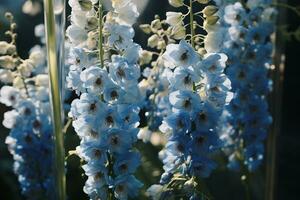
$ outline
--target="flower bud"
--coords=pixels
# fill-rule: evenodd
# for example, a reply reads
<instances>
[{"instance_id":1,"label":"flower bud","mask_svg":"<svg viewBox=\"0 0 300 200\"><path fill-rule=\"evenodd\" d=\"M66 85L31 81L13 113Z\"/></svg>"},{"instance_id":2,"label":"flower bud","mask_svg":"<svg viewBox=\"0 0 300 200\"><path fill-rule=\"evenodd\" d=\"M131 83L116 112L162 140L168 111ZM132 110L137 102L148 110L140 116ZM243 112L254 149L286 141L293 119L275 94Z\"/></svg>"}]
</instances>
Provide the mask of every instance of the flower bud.
<instances>
[{"instance_id":1,"label":"flower bud","mask_svg":"<svg viewBox=\"0 0 300 200\"><path fill-rule=\"evenodd\" d=\"M184 5L184 0L169 0L169 4L174 7L179 7Z\"/></svg>"},{"instance_id":2,"label":"flower bud","mask_svg":"<svg viewBox=\"0 0 300 200\"><path fill-rule=\"evenodd\" d=\"M95 17L88 17L87 19L87 23L85 28L90 30L95 29L98 27L98 19Z\"/></svg>"},{"instance_id":3,"label":"flower bud","mask_svg":"<svg viewBox=\"0 0 300 200\"><path fill-rule=\"evenodd\" d=\"M16 23L12 23L10 27L11 27L11 29L15 30L17 28L17 24Z\"/></svg>"},{"instance_id":4,"label":"flower bud","mask_svg":"<svg viewBox=\"0 0 300 200\"><path fill-rule=\"evenodd\" d=\"M0 58L0 66L7 69L11 69L15 68L15 65L14 60L12 56L3 56L1 57Z\"/></svg>"},{"instance_id":5,"label":"flower bud","mask_svg":"<svg viewBox=\"0 0 300 200\"><path fill-rule=\"evenodd\" d=\"M150 37L149 36L148 42L148 46L152 48L156 47L159 41L159 39L158 35L155 34L153 35Z\"/></svg>"},{"instance_id":6,"label":"flower bud","mask_svg":"<svg viewBox=\"0 0 300 200\"><path fill-rule=\"evenodd\" d=\"M205 17L211 16L215 14L218 10L219 9L215 6L211 5L207 6L202 10L204 11L202 11Z\"/></svg>"},{"instance_id":7,"label":"flower bud","mask_svg":"<svg viewBox=\"0 0 300 200\"><path fill-rule=\"evenodd\" d=\"M0 81L3 83L12 83L14 78L13 73L9 70L4 69L0 69Z\"/></svg>"},{"instance_id":8,"label":"flower bud","mask_svg":"<svg viewBox=\"0 0 300 200\"><path fill-rule=\"evenodd\" d=\"M171 35L174 39L179 40L184 38L186 34L186 29L183 27L185 26L179 25L172 27L171 31Z\"/></svg>"},{"instance_id":9,"label":"flower bud","mask_svg":"<svg viewBox=\"0 0 300 200\"><path fill-rule=\"evenodd\" d=\"M0 41L0 54L2 54L2 55L7 53L7 48L8 50L9 43L8 43L4 41Z\"/></svg>"},{"instance_id":10,"label":"flower bud","mask_svg":"<svg viewBox=\"0 0 300 200\"><path fill-rule=\"evenodd\" d=\"M24 88L24 83L21 77L19 76L17 76L13 81L13 87L21 89L22 88Z\"/></svg>"},{"instance_id":11,"label":"flower bud","mask_svg":"<svg viewBox=\"0 0 300 200\"><path fill-rule=\"evenodd\" d=\"M204 56L207 52L205 48L200 48L196 51L202 56Z\"/></svg>"},{"instance_id":12,"label":"flower bud","mask_svg":"<svg viewBox=\"0 0 300 200\"><path fill-rule=\"evenodd\" d=\"M158 31L156 30L161 29L162 25L161 26L161 21L158 19L154 20L151 22L151 29L155 31Z\"/></svg>"},{"instance_id":13,"label":"flower bud","mask_svg":"<svg viewBox=\"0 0 300 200\"><path fill-rule=\"evenodd\" d=\"M192 178L188 180L184 183L183 188L185 191L192 191L195 187L196 189L197 184L194 179L195 178Z\"/></svg>"},{"instance_id":14,"label":"flower bud","mask_svg":"<svg viewBox=\"0 0 300 200\"><path fill-rule=\"evenodd\" d=\"M208 16L205 21L208 25L214 25L218 22L219 18L218 16Z\"/></svg>"},{"instance_id":15,"label":"flower bud","mask_svg":"<svg viewBox=\"0 0 300 200\"><path fill-rule=\"evenodd\" d=\"M78 0L78 2L80 6L83 11L90 11L91 10L93 5L91 1L89 0Z\"/></svg>"},{"instance_id":16,"label":"flower bud","mask_svg":"<svg viewBox=\"0 0 300 200\"><path fill-rule=\"evenodd\" d=\"M207 4L211 1L209 0L197 0L198 3L203 4Z\"/></svg>"},{"instance_id":17,"label":"flower bud","mask_svg":"<svg viewBox=\"0 0 300 200\"><path fill-rule=\"evenodd\" d=\"M166 44L164 40L160 40L157 45L157 47L159 50L164 49L166 48Z\"/></svg>"},{"instance_id":18,"label":"flower bud","mask_svg":"<svg viewBox=\"0 0 300 200\"><path fill-rule=\"evenodd\" d=\"M5 18L9 20L10 21L12 21L14 18L12 14L13 13L7 12L5 14Z\"/></svg>"},{"instance_id":19,"label":"flower bud","mask_svg":"<svg viewBox=\"0 0 300 200\"><path fill-rule=\"evenodd\" d=\"M153 53L149 52L150 51L143 50L140 55L140 65L148 64L150 63L152 59Z\"/></svg>"},{"instance_id":20,"label":"flower bud","mask_svg":"<svg viewBox=\"0 0 300 200\"><path fill-rule=\"evenodd\" d=\"M151 26L148 24L142 24L139 26L142 31L147 34L150 34L151 32Z\"/></svg>"},{"instance_id":21,"label":"flower bud","mask_svg":"<svg viewBox=\"0 0 300 200\"><path fill-rule=\"evenodd\" d=\"M167 12L166 14L167 18L166 19L166 23L167 23L172 26L175 26L179 24L182 24L182 13L180 12Z\"/></svg>"},{"instance_id":22,"label":"flower bud","mask_svg":"<svg viewBox=\"0 0 300 200\"><path fill-rule=\"evenodd\" d=\"M23 63L18 66L18 70L21 74L21 75L25 77L29 77L31 74L34 68L34 67L33 63L29 60L25 60Z\"/></svg>"},{"instance_id":23,"label":"flower bud","mask_svg":"<svg viewBox=\"0 0 300 200\"><path fill-rule=\"evenodd\" d=\"M49 83L49 76L45 74L38 74L35 78L35 85L37 86L41 86L48 87Z\"/></svg>"}]
</instances>

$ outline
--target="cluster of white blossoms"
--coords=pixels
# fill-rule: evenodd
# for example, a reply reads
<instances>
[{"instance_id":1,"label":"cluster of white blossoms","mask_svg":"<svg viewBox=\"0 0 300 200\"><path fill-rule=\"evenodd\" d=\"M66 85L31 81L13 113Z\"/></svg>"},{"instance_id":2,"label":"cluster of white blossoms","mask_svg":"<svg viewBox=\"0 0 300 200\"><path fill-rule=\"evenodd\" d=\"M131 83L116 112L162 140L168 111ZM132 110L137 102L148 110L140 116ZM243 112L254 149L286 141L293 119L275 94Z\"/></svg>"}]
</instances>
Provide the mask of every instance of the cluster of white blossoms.
<instances>
[{"instance_id":1,"label":"cluster of white blossoms","mask_svg":"<svg viewBox=\"0 0 300 200\"><path fill-rule=\"evenodd\" d=\"M77 154L86 162L82 167L88 177L84 189L91 199L124 199L135 197L142 185L133 175L140 163L140 155L132 147L137 139L139 120L139 106L141 99L138 83L140 75L140 69L137 63L139 58L140 46L133 42L134 32L132 26L139 14L135 5L129 0L111 0L113 9L104 15L101 2L89 0L69 0L69 4L72 8L71 23L67 30L67 34L70 44L69 62L70 66L67 82L69 88L76 92L79 97L72 102L69 115L73 120L73 126L81 140L80 145L76 148Z\"/></svg>"},{"instance_id":2,"label":"cluster of white blossoms","mask_svg":"<svg viewBox=\"0 0 300 200\"><path fill-rule=\"evenodd\" d=\"M5 85L1 87L0 94L0 102L12 109L4 113L4 118L3 125L11 131L5 141L11 154L13 155L14 161L14 171L17 175L21 186L22 192L26 198L35 200L42 199L54 199L55 197L53 192L54 188L53 151L53 136L50 111L49 94L49 81L47 73L46 75L45 49L39 45L32 48L28 59L23 59L19 57L16 49L16 32L15 34L16 25L11 14L7 12L6 17L10 22L10 30L5 33L11 38L11 42L0 41L0 82ZM42 25L39 25L36 29L39 36L44 36Z\"/></svg>"}]
</instances>

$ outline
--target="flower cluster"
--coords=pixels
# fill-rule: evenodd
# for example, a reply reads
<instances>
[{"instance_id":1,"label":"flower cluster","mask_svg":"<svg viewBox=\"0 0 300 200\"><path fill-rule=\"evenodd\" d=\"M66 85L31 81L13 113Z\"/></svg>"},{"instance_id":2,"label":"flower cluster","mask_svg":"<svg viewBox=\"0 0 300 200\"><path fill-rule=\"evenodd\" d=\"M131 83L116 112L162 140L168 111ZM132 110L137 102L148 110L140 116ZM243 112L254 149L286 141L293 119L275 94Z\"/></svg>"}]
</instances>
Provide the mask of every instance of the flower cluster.
<instances>
[{"instance_id":1,"label":"flower cluster","mask_svg":"<svg viewBox=\"0 0 300 200\"><path fill-rule=\"evenodd\" d=\"M223 121L220 125L220 134L225 143L224 151L228 156L229 162L228 167L235 170L244 169L244 165L250 171L254 171L262 162L264 155L264 140L267 135L268 128L272 120L268 110L267 97L272 87L272 82L269 77L272 61L271 56L273 48L271 42L270 37L273 32L275 11L267 1L249 1L244 5L238 2L233 4L224 4L220 16L222 16L222 21L217 29L209 33L210 38L218 36L218 41L207 40L206 43L210 46L210 50L216 48L221 48L223 52L228 55L228 68L225 70L232 83L233 90L235 94L231 103L223 114Z\"/></svg>"},{"instance_id":2,"label":"flower cluster","mask_svg":"<svg viewBox=\"0 0 300 200\"><path fill-rule=\"evenodd\" d=\"M196 34L196 21L192 21L194 16L205 18L206 27L212 28L216 23L218 18L214 15L218 9L214 6L206 6L202 12L193 14L193 6L195 2L191 1L189 6L185 4L188 9L188 14L171 12L167 14L167 22L173 30L177 26L184 27L184 18L189 16L191 20L189 25L191 34L186 35L190 38L187 42L185 33L178 44L168 44L165 51L162 56L163 63L166 68L166 75L168 82L168 102L171 108L166 117L164 117L160 130L168 136L168 141L165 148L160 154L164 167L165 173L161 176L160 185L153 185L148 191L150 196L157 200L158 195L162 199L174 196L187 197L191 199L199 198L202 189L197 188L197 183L201 178L205 178L209 176L212 170L216 169L216 164L212 157L213 153L222 146L216 130L220 116L224 108L230 101L232 97L231 88L231 84L224 72L227 60L227 55L218 52L206 53L204 45L202 47L204 35ZM174 6L176 1L169 1Z\"/></svg>"},{"instance_id":3,"label":"flower cluster","mask_svg":"<svg viewBox=\"0 0 300 200\"><path fill-rule=\"evenodd\" d=\"M81 1L77 0L69 0L69 4L72 8L71 23L67 30L67 34L70 44L69 62L70 66L67 82L69 88L76 92L80 97L72 102L69 115L73 120L73 126L81 141L75 152L86 162L82 167L88 177L84 187L84 192L89 195L90 199L125 199L137 196L142 185L133 175L140 163L140 154L131 148L137 139L139 120L139 106L141 99L138 83L140 75L140 69L137 63L139 58L140 46L133 42L134 32L132 25L138 16L136 5L129 0L112 0L113 9L103 16L103 8L100 1L90 0Z\"/></svg>"},{"instance_id":4,"label":"flower cluster","mask_svg":"<svg viewBox=\"0 0 300 200\"><path fill-rule=\"evenodd\" d=\"M0 81L5 84L0 91L0 102L13 109L3 114L4 118L3 125L11 131L5 140L10 152L13 156L14 160L14 170L17 175L22 188L22 192L26 198L35 200L42 199L55 199L54 193L53 166L53 137L49 103L48 76L45 72L46 67L45 58L45 52L43 48L39 46L34 47L30 52L29 58L25 60L21 59L17 54L15 45L16 33L15 34L16 25L13 21L13 16L8 12L5 17L10 21L11 29L5 33L11 37L11 42L0 41Z\"/></svg>"}]
</instances>

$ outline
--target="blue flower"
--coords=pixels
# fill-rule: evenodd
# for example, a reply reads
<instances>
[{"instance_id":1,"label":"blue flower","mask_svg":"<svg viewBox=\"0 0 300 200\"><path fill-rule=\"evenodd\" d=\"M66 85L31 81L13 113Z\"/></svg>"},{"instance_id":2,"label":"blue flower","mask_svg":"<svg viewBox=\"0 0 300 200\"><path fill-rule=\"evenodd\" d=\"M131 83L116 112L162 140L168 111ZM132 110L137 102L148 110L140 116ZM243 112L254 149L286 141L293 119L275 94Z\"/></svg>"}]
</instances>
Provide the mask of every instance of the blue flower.
<instances>
[{"instance_id":1,"label":"blue flower","mask_svg":"<svg viewBox=\"0 0 300 200\"><path fill-rule=\"evenodd\" d=\"M191 45L186 42L185 40L181 40L179 44L172 44L168 45L166 51L164 55L164 59L168 62L172 64L167 66L173 68L173 66L178 67L176 66L188 67L197 64L198 61L199 63L199 56L191 46Z\"/></svg>"}]
</instances>

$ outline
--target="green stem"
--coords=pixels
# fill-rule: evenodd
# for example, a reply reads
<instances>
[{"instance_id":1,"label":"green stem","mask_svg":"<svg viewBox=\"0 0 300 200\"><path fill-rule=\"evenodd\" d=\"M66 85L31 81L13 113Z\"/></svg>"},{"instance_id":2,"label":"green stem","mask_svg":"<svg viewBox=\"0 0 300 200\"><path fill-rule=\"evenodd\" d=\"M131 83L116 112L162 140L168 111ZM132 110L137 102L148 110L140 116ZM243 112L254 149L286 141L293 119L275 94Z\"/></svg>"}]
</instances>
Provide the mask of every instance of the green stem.
<instances>
[{"instance_id":1,"label":"green stem","mask_svg":"<svg viewBox=\"0 0 300 200\"><path fill-rule=\"evenodd\" d=\"M190 25L191 39L191 43L192 47L195 47L194 38L195 35L194 22L193 6L193 0L190 0L189 12L190 14L189 13L190 19Z\"/></svg>"},{"instance_id":2,"label":"green stem","mask_svg":"<svg viewBox=\"0 0 300 200\"><path fill-rule=\"evenodd\" d=\"M47 50L48 60L48 64L50 80L51 95L52 115L53 128L54 132L55 160L55 176L57 195L56 199L61 200L66 200L66 191L65 168L65 163L64 140L64 136L62 132L63 127L62 120L62 114L60 89L59 72L60 72L58 64L57 53L57 45L56 38L55 21L53 0L44 0L45 23L46 31Z\"/></svg>"},{"instance_id":3,"label":"green stem","mask_svg":"<svg viewBox=\"0 0 300 200\"><path fill-rule=\"evenodd\" d=\"M104 66L104 57L103 53L104 55L103 48L103 35L102 31L103 27L103 20L102 22L103 14L103 7L101 1L102 0L99 0L99 7L98 11L99 17L98 21L99 31L99 39L98 43L99 53L99 58L101 65L102 69Z\"/></svg>"}]
</instances>

